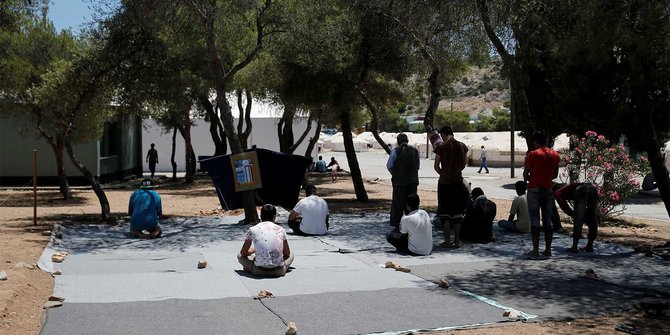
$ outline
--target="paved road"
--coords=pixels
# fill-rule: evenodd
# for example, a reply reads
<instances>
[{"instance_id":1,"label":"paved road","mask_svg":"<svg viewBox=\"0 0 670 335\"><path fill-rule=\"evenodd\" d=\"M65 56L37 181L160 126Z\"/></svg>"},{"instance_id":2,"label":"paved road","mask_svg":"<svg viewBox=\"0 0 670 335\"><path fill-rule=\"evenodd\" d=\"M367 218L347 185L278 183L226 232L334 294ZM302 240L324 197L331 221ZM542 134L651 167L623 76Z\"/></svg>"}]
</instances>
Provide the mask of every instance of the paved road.
<instances>
[{"instance_id":1,"label":"paved road","mask_svg":"<svg viewBox=\"0 0 670 335\"><path fill-rule=\"evenodd\" d=\"M522 179L522 168L515 169L515 178L510 178L510 168L490 168L490 174L477 174L478 167L468 166L464 171L464 177L472 183L472 187L481 187L488 196L492 198L512 200L515 195L513 184L517 181ZM634 217L648 218L670 222L660 197L641 196L626 200L625 214ZM390 176L385 166L388 155L382 152L362 152L357 155L364 178L371 179L377 178L390 181ZM433 160L422 159L419 175L420 183L419 188L429 190L436 190L437 175L433 168ZM346 157L343 152L327 152L323 154L325 160L329 161L331 157L335 157L345 171L349 169Z\"/></svg>"}]
</instances>

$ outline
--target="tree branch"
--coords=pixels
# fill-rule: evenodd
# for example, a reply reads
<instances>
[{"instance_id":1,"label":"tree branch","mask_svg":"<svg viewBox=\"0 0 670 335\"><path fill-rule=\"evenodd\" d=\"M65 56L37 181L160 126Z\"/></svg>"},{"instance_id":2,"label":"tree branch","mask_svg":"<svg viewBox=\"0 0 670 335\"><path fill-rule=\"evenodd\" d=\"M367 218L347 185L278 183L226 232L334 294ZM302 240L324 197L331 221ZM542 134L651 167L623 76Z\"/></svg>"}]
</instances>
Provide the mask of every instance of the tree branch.
<instances>
[{"instance_id":1,"label":"tree branch","mask_svg":"<svg viewBox=\"0 0 670 335\"><path fill-rule=\"evenodd\" d=\"M400 26L404 30L411 35L412 39L414 39L420 51L424 58L433 64L434 67L438 63L436 59L431 52L424 42L417 36L415 32L411 29L398 18L382 12L381 15L391 20Z\"/></svg>"},{"instance_id":2,"label":"tree branch","mask_svg":"<svg viewBox=\"0 0 670 335\"><path fill-rule=\"evenodd\" d=\"M388 153L389 155L391 151L388 146L385 142L379 135L378 126L379 128L379 110L376 108L367 95L362 89L358 89L358 92L365 104L369 110L372 116L371 125L371 131L373 135L382 148Z\"/></svg>"},{"instance_id":3,"label":"tree branch","mask_svg":"<svg viewBox=\"0 0 670 335\"><path fill-rule=\"evenodd\" d=\"M245 124L246 122L245 129L243 133L245 137L247 140L252 130L252 126L253 126L251 119L251 112L253 100L252 99L252 93L248 90L246 90L246 96L247 102L246 100L245 117Z\"/></svg>"},{"instance_id":4,"label":"tree branch","mask_svg":"<svg viewBox=\"0 0 670 335\"><path fill-rule=\"evenodd\" d=\"M242 93L243 95L242 89L237 89L236 92L237 99L237 103L239 114L237 128L238 135L242 134L243 128L243 123L245 122L244 115L244 109L242 103Z\"/></svg>"},{"instance_id":5,"label":"tree branch","mask_svg":"<svg viewBox=\"0 0 670 335\"><path fill-rule=\"evenodd\" d=\"M37 122L37 129L40 135L46 139L48 143L52 146L53 149L56 149L56 144L54 140L53 136L50 135L46 133L46 132L42 127L42 115L41 111L37 110L36 108L32 108L34 113L36 113L38 117Z\"/></svg>"},{"instance_id":6,"label":"tree branch","mask_svg":"<svg viewBox=\"0 0 670 335\"><path fill-rule=\"evenodd\" d=\"M307 121L307 127L298 140L292 145L290 149L290 153L293 153L305 139L311 130L312 126L313 119L315 118L315 113L310 112L310 114Z\"/></svg>"},{"instance_id":7,"label":"tree branch","mask_svg":"<svg viewBox=\"0 0 670 335\"><path fill-rule=\"evenodd\" d=\"M509 65L512 57L506 49L504 45L493 29L490 18L488 6L486 0L477 0L477 3L481 18L483 24L488 37L505 63Z\"/></svg>"},{"instance_id":8,"label":"tree branch","mask_svg":"<svg viewBox=\"0 0 670 335\"><path fill-rule=\"evenodd\" d=\"M265 0L264 4L258 12L256 16L256 22L257 38L256 45L246 56L241 62L231 67L229 71L225 72L223 76L224 80L226 81L234 76L238 72L249 64L255 58L258 53L263 47L264 30L264 26L263 22L265 17L265 12L268 10L272 3L272 0Z\"/></svg>"}]
</instances>

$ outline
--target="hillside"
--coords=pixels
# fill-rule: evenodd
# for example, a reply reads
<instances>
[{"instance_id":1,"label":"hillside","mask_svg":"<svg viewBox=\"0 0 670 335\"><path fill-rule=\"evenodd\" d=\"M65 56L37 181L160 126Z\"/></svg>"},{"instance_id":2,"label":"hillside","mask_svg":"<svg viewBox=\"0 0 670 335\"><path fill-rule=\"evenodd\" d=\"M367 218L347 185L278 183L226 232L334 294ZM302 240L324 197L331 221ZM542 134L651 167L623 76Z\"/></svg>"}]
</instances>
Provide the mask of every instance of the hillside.
<instances>
[{"instance_id":1,"label":"hillside","mask_svg":"<svg viewBox=\"0 0 670 335\"><path fill-rule=\"evenodd\" d=\"M509 85L508 81L500 76L500 65L495 63L481 67L472 66L464 76L454 82L443 90L442 95L443 98L439 105L438 109L450 109L453 101L453 110L466 112L471 115L476 115L485 110L491 110L503 106L509 99ZM427 107L425 101L408 105L406 113L410 115L422 115ZM417 82L423 83L418 77Z\"/></svg>"},{"instance_id":2,"label":"hillside","mask_svg":"<svg viewBox=\"0 0 670 335\"><path fill-rule=\"evenodd\" d=\"M452 94L453 99L445 94L443 99L439 105L438 109L449 109L453 100L453 110L466 112L471 115L475 115L487 109L492 109L500 107L504 105L506 100L509 100L509 85L508 81L500 76L500 65L496 64L479 67L475 66L471 67L467 74L452 84L449 90Z\"/></svg>"}]
</instances>

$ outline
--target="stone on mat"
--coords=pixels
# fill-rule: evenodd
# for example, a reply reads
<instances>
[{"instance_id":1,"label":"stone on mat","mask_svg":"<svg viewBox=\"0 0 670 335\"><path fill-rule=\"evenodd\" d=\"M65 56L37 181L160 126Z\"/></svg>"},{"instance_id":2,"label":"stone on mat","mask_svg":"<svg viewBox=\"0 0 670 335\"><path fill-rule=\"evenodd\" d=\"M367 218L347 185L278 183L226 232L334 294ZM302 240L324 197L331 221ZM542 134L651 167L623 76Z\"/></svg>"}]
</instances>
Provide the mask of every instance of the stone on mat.
<instances>
[{"instance_id":1,"label":"stone on mat","mask_svg":"<svg viewBox=\"0 0 670 335\"><path fill-rule=\"evenodd\" d=\"M287 328L286 332L284 333L287 335L293 335L297 334L297 327L295 323L296 322L289 322Z\"/></svg>"},{"instance_id":2,"label":"stone on mat","mask_svg":"<svg viewBox=\"0 0 670 335\"><path fill-rule=\"evenodd\" d=\"M387 261L384 266L386 268L392 268L394 269L398 267L399 265L391 261Z\"/></svg>"},{"instance_id":3,"label":"stone on mat","mask_svg":"<svg viewBox=\"0 0 670 335\"><path fill-rule=\"evenodd\" d=\"M48 300L49 301L64 302L65 298L54 296L53 295L49 297Z\"/></svg>"},{"instance_id":4,"label":"stone on mat","mask_svg":"<svg viewBox=\"0 0 670 335\"><path fill-rule=\"evenodd\" d=\"M411 272L411 269L405 267L399 266L394 269L397 271L399 271L407 273Z\"/></svg>"},{"instance_id":5,"label":"stone on mat","mask_svg":"<svg viewBox=\"0 0 670 335\"><path fill-rule=\"evenodd\" d=\"M65 259L68 255L68 253L64 251L59 251L52 254L51 260L52 258L52 262L59 263L60 263L65 260Z\"/></svg>"},{"instance_id":6,"label":"stone on mat","mask_svg":"<svg viewBox=\"0 0 670 335\"><path fill-rule=\"evenodd\" d=\"M206 268L208 264L206 260L200 260L197 267L198 269L202 269Z\"/></svg>"},{"instance_id":7,"label":"stone on mat","mask_svg":"<svg viewBox=\"0 0 670 335\"><path fill-rule=\"evenodd\" d=\"M441 288L449 288L450 286L450 284L446 278L443 278L439 281L438 286Z\"/></svg>"},{"instance_id":8,"label":"stone on mat","mask_svg":"<svg viewBox=\"0 0 670 335\"><path fill-rule=\"evenodd\" d=\"M407 268L403 267L396 263L391 261L387 261L384 265L384 268L389 268L397 270L395 271L407 272L411 272L411 270Z\"/></svg>"},{"instance_id":9,"label":"stone on mat","mask_svg":"<svg viewBox=\"0 0 670 335\"><path fill-rule=\"evenodd\" d=\"M4 281L7 280L7 275L5 271L0 271L0 281Z\"/></svg>"},{"instance_id":10,"label":"stone on mat","mask_svg":"<svg viewBox=\"0 0 670 335\"><path fill-rule=\"evenodd\" d=\"M261 290L258 295L258 298L274 298L275 296L272 292L265 290Z\"/></svg>"},{"instance_id":11,"label":"stone on mat","mask_svg":"<svg viewBox=\"0 0 670 335\"><path fill-rule=\"evenodd\" d=\"M59 269L57 269L53 271L52 274L55 275L62 275L62 271Z\"/></svg>"},{"instance_id":12,"label":"stone on mat","mask_svg":"<svg viewBox=\"0 0 670 335\"><path fill-rule=\"evenodd\" d=\"M512 319L518 319L520 315L517 311L511 310L506 310L503 312L503 316Z\"/></svg>"},{"instance_id":13,"label":"stone on mat","mask_svg":"<svg viewBox=\"0 0 670 335\"><path fill-rule=\"evenodd\" d=\"M46 309L59 307L63 305L63 302L59 301L48 301L44 304L43 308Z\"/></svg>"}]
</instances>

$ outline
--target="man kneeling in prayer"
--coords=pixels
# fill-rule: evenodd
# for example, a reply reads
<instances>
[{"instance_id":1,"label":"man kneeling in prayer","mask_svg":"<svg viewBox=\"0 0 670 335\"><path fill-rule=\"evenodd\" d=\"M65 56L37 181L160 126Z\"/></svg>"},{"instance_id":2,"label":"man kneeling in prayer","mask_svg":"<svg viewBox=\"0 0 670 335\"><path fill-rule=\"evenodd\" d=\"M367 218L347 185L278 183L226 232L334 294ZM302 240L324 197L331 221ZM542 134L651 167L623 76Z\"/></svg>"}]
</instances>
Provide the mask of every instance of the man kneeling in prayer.
<instances>
[{"instance_id":1,"label":"man kneeling in prayer","mask_svg":"<svg viewBox=\"0 0 670 335\"><path fill-rule=\"evenodd\" d=\"M433 245L432 236L432 225L429 215L423 210L419 209L420 199L417 194L412 194L406 197L405 205L407 214L401 218L399 230L393 229L387 236L387 241L394 246L395 246L398 252L413 255L427 255L431 254Z\"/></svg>"},{"instance_id":2,"label":"man kneeling in prayer","mask_svg":"<svg viewBox=\"0 0 670 335\"><path fill-rule=\"evenodd\" d=\"M161 229L159 226L159 219L162 215L162 206L160 197L153 189L153 181L150 179L144 179L141 184L140 189L136 191L130 196L128 213L130 217L130 229L134 236L143 239L154 239L161 236Z\"/></svg>"},{"instance_id":3,"label":"man kneeling in prayer","mask_svg":"<svg viewBox=\"0 0 670 335\"><path fill-rule=\"evenodd\" d=\"M294 234L304 236L325 235L329 228L329 215L328 206L325 200L317 196L316 186L310 185L305 188L306 197L300 200L289 214L288 222L288 226L292 229Z\"/></svg>"},{"instance_id":4,"label":"man kneeling in prayer","mask_svg":"<svg viewBox=\"0 0 670 335\"><path fill-rule=\"evenodd\" d=\"M293 260L294 256L290 250L285 229L275 223L276 217L276 207L270 204L264 204L261 209L261 222L256 224L249 229L239 255L238 260L245 271L259 277L281 277L285 275Z\"/></svg>"}]
</instances>

